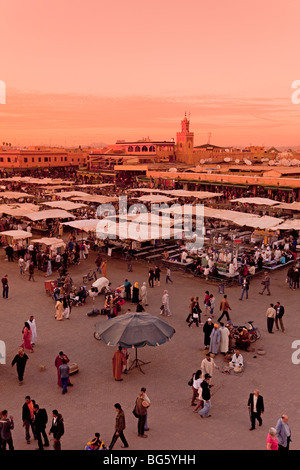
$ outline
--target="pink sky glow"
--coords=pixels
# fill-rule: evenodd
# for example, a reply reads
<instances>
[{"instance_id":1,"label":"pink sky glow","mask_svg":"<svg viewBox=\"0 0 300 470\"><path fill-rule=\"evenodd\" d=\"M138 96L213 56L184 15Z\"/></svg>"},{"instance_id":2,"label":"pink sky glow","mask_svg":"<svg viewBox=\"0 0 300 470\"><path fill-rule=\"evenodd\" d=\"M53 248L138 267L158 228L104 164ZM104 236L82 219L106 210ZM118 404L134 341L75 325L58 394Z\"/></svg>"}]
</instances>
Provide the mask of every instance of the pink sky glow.
<instances>
[{"instance_id":1,"label":"pink sky glow","mask_svg":"<svg viewBox=\"0 0 300 470\"><path fill-rule=\"evenodd\" d=\"M118 139L132 140L150 136L154 141L175 138L185 111L190 113L191 129L195 134L195 145L206 143L210 132L212 144L221 145L300 145L300 106L292 103L292 81L300 79L299 58L300 31L299 27L300 5L298 0L257 1L217 0L210 2L199 0L154 0L150 1L94 0L26 0L0 0L0 79L6 83L6 105L0 105L0 141L10 142L14 145L85 145L95 142L113 143Z\"/></svg>"}]
</instances>

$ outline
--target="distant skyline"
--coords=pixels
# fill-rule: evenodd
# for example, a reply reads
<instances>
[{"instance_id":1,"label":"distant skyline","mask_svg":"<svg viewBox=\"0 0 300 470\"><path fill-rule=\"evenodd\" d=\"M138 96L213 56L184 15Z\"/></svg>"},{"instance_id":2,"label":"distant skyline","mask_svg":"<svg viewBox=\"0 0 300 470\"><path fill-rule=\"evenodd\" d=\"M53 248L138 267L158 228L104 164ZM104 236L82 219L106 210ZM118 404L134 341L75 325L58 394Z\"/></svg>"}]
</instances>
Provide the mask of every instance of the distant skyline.
<instances>
[{"instance_id":1,"label":"distant skyline","mask_svg":"<svg viewBox=\"0 0 300 470\"><path fill-rule=\"evenodd\" d=\"M0 38L1 50L0 79L6 83L6 105L0 105L0 142L10 142L14 145L88 145L94 142L115 143L117 139L134 140L149 136L153 140L175 139L185 112L190 113L191 129L195 135L195 145L205 144L209 138L214 145L233 146L263 145L268 146L300 146L300 106L291 103L292 82L300 78L298 54L300 3L296 0L279 0L275 2L258 0L239 2L235 0L208 2L201 0L153 0L148 2L112 0L106 3L102 0L51 0L11 0L0 0Z\"/></svg>"}]
</instances>

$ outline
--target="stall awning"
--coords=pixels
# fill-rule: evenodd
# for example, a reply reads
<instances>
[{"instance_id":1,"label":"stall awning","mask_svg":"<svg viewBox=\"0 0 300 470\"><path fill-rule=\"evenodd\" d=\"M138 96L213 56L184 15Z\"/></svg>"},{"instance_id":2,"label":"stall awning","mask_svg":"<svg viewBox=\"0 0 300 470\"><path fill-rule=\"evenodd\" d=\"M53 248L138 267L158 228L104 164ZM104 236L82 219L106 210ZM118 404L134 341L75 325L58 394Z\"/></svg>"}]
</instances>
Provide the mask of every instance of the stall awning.
<instances>
[{"instance_id":1,"label":"stall awning","mask_svg":"<svg viewBox=\"0 0 300 470\"><path fill-rule=\"evenodd\" d=\"M74 215L64 210L56 209L51 209L47 210L35 212L24 214L24 217L28 218L33 221L36 221L48 219L66 219L70 218L74 219L75 217Z\"/></svg>"},{"instance_id":2,"label":"stall awning","mask_svg":"<svg viewBox=\"0 0 300 470\"><path fill-rule=\"evenodd\" d=\"M32 237L32 234L29 232L21 230L9 230L11 231L6 231L0 232L0 235L3 236L11 237L11 238L16 240L19 239L24 239Z\"/></svg>"}]
</instances>

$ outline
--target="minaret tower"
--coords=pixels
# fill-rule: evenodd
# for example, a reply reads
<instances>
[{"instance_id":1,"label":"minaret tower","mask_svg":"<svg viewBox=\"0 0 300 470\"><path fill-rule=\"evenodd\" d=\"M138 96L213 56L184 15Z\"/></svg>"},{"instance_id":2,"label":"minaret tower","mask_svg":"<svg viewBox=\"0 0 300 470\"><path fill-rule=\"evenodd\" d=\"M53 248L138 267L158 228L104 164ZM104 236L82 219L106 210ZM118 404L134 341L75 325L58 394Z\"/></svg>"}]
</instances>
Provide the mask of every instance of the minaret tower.
<instances>
[{"instance_id":1,"label":"minaret tower","mask_svg":"<svg viewBox=\"0 0 300 470\"><path fill-rule=\"evenodd\" d=\"M177 141L176 150L176 159L189 164L193 164L193 157L194 137L194 133L189 130L190 121L187 116L185 111L185 116L181 123L181 132L177 132L176 137Z\"/></svg>"}]
</instances>

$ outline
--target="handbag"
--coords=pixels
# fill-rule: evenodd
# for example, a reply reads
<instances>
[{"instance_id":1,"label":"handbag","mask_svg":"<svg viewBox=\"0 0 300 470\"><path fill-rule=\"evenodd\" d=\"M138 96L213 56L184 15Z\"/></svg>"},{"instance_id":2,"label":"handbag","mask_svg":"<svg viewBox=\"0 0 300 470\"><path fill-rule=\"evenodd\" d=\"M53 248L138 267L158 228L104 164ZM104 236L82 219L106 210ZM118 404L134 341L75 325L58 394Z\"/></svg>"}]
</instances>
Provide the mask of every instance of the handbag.
<instances>
[{"instance_id":1,"label":"handbag","mask_svg":"<svg viewBox=\"0 0 300 470\"><path fill-rule=\"evenodd\" d=\"M139 416L136 411L136 409L137 399L134 407L132 411L133 415L137 418L139 418Z\"/></svg>"},{"instance_id":2,"label":"handbag","mask_svg":"<svg viewBox=\"0 0 300 470\"><path fill-rule=\"evenodd\" d=\"M193 377L188 381L188 385L191 386L193 385Z\"/></svg>"}]
</instances>

